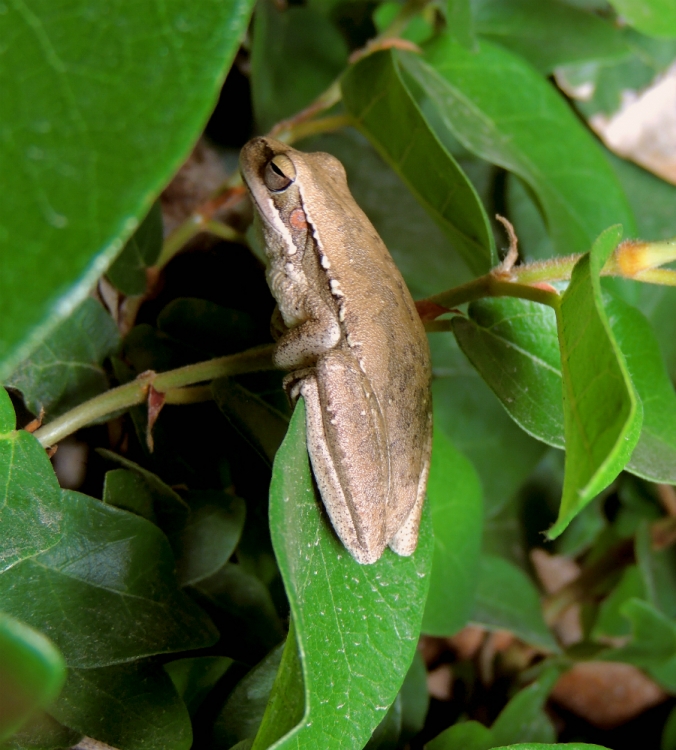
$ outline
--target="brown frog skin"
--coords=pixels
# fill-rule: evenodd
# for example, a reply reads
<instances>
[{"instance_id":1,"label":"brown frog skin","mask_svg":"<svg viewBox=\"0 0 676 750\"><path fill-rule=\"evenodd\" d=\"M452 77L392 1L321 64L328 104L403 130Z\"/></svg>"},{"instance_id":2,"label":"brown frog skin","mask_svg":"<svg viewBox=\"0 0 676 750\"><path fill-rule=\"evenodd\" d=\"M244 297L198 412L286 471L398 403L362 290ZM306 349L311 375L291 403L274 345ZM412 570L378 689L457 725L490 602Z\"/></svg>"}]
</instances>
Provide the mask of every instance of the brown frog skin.
<instances>
[{"instance_id":1,"label":"brown frog skin","mask_svg":"<svg viewBox=\"0 0 676 750\"><path fill-rule=\"evenodd\" d=\"M275 365L290 372L284 383L293 401L302 395L306 405L308 450L317 484L335 532L357 561L366 565L379 559L387 545L399 555L410 556L416 548L431 454L431 370L428 340L412 299L399 272L380 237L350 193L342 163L327 153L303 153L271 138L255 138L244 146L240 160L242 175L250 191L269 262L266 276L286 329L275 347Z\"/></svg>"}]
</instances>

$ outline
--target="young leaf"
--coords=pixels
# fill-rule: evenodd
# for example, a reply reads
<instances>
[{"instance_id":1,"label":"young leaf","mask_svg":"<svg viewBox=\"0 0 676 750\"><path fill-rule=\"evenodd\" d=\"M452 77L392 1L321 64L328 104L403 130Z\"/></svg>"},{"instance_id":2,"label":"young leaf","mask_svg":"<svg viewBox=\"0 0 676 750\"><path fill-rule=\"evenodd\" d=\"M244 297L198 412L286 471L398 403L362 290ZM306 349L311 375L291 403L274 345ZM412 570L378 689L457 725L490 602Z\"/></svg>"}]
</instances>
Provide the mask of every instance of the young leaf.
<instances>
[{"instance_id":1,"label":"young leaf","mask_svg":"<svg viewBox=\"0 0 676 750\"><path fill-rule=\"evenodd\" d=\"M61 723L110 746L122 750L145 750L152 747L170 750L189 750L192 743L192 732L189 715L184 703L178 696L170 678L159 665L137 662L132 664L93 669L69 669L66 684L58 699L49 711Z\"/></svg>"},{"instance_id":2,"label":"young leaf","mask_svg":"<svg viewBox=\"0 0 676 750\"><path fill-rule=\"evenodd\" d=\"M55 647L45 636L6 614L0 613L0 742L6 739L16 732L36 710L49 704L58 694L65 680L65 666L62 656Z\"/></svg>"},{"instance_id":3,"label":"young leaf","mask_svg":"<svg viewBox=\"0 0 676 750\"><path fill-rule=\"evenodd\" d=\"M569 286L564 293L558 313L558 326L564 384L564 416L566 459L563 495L557 521L547 534L551 540L559 535L577 513L596 495L611 483L627 463L638 440L642 422L642 406L636 395L623 357L613 336L602 301L599 272L621 237L621 227L612 227L601 234L589 253L577 263Z\"/></svg>"},{"instance_id":4,"label":"young leaf","mask_svg":"<svg viewBox=\"0 0 676 750\"><path fill-rule=\"evenodd\" d=\"M6 380L5 384L21 391L27 406L33 414L38 415L44 410L48 421L109 388L108 378L102 366L105 359L117 351L120 341L118 329L110 316L96 299L88 298L51 333L48 342L41 343L28 359L24 360Z\"/></svg>"},{"instance_id":5,"label":"young leaf","mask_svg":"<svg viewBox=\"0 0 676 750\"><path fill-rule=\"evenodd\" d=\"M424 511L417 552L411 557L399 557L389 550L373 565L359 565L336 538L315 496L305 442L305 409L300 401L292 418L287 436L275 459L270 496L270 526L275 550L289 600L294 621L305 687L305 710L302 721L273 746L276 750L299 746L323 746L329 736L336 745L363 747L395 698L413 657L420 629L432 557L432 539L430 513Z\"/></svg>"},{"instance_id":6,"label":"young leaf","mask_svg":"<svg viewBox=\"0 0 676 750\"><path fill-rule=\"evenodd\" d=\"M479 582L471 622L492 629L502 629L507 630L526 642L553 652L560 650L544 621L537 589L521 570L506 560L498 557L482 555Z\"/></svg>"},{"instance_id":7,"label":"young leaf","mask_svg":"<svg viewBox=\"0 0 676 750\"><path fill-rule=\"evenodd\" d=\"M61 491L51 466L42 447L30 434L22 430L15 430L15 415L9 396L4 388L0 387L0 488L0 524L2 528L0 539L0 574L13 566L46 550L58 543L62 534L63 510L61 506Z\"/></svg>"},{"instance_id":8,"label":"young leaf","mask_svg":"<svg viewBox=\"0 0 676 750\"><path fill-rule=\"evenodd\" d=\"M482 40L476 53L471 53L442 34L426 46L425 59L410 54L398 56L403 70L415 80L428 97L427 104L437 112L441 123L471 152L518 175L534 192L542 208L557 252L564 254L587 251L599 233L614 222L622 222L628 233L634 234L634 219L620 183L605 159L602 150L580 123L557 92L522 59L491 43Z\"/></svg>"},{"instance_id":9,"label":"young leaf","mask_svg":"<svg viewBox=\"0 0 676 750\"><path fill-rule=\"evenodd\" d=\"M393 52L387 51L366 57L347 71L341 82L345 106L354 119L358 128L366 135L383 157L404 181L419 201L447 235L452 244L475 273L485 273L496 261L493 237L485 212L474 188L455 160L434 134L402 77L398 62Z\"/></svg>"},{"instance_id":10,"label":"young leaf","mask_svg":"<svg viewBox=\"0 0 676 750\"><path fill-rule=\"evenodd\" d=\"M3 609L49 635L62 652L69 667L91 668L119 663L146 656L209 646L218 635L205 614L186 596L178 591L174 578L174 560L166 538L154 525L143 519L78 493L63 490L61 494L62 535L58 543L46 552L24 559L0 575L0 593ZM42 451L43 462L49 462ZM72 616L75 607L79 617Z\"/></svg>"},{"instance_id":11,"label":"young leaf","mask_svg":"<svg viewBox=\"0 0 676 750\"><path fill-rule=\"evenodd\" d=\"M210 0L197 6L189 0L169 0L161 6L124 0L113 8L105 4L92 7L87 0L74 0L66 13L56 13L51 3L11 6L3 21L5 39L11 39L0 74L0 89L4 92L3 123L8 128L6 145L0 157L0 171L5 177L6 198L0 209L0 223L4 228L0 258L0 381L86 296L91 286L116 255L142 215L189 152L206 121L248 22L253 0ZM32 74L19 81L16 70L31 70ZM10 248L24 248L26 252L11 252Z\"/></svg>"},{"instance_id":12,"label":"young leaf","mask_svg":"<svg viewBox=\"0 0 676 750\"><path fill-rule=\"evenodd\" d=\"M423 618L422 631L428 635L449 636L461 629L468 621L472 610L478 577L483 519L483 506L481 488L476 472L469 461L459 453L445 435L438 428L434 435L432 461L427 490L434 532L434 549L429 592Z\"/></svg>"},{"instance_id":13,"label":"young leaf","mask_svg":"<svg viewBox=\"0 0 676 750\"><path fill-rule=\"evenodd\" d=\"M476 31L480 36L503 46L526 59L545 75L552 73L557 66L574 63L620 59L629 55L630 51L622 36L621 30L599 16L556 0L550 0L545 4L535 0L481 0L474 4Z\"/></svg>"}]
</instances>

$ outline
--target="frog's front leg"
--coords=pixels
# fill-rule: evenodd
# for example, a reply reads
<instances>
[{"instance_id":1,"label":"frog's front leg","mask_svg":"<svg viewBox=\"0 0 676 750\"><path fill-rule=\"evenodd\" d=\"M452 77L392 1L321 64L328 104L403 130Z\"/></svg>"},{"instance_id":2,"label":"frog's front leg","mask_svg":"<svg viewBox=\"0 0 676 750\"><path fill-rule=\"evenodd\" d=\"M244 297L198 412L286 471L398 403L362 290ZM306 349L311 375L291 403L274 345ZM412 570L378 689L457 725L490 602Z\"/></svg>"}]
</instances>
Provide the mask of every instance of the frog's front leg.
<instances>
[{"instance_id":1,"label":"frog's front leg","mask_svg":"<svg viewBox=\"0 0 676 750\"><path fill-rule=\"evenodd\" d=\"M384 426L376 400L351 351L333 350L319 358L316 368L307 372L296 388L306 401L308 449L317 483L327 512L338 535L354 557L362 564L374 563L381 555L386 545L386 507L389 484L389 470Z\"/></svg>"}]
</instances>

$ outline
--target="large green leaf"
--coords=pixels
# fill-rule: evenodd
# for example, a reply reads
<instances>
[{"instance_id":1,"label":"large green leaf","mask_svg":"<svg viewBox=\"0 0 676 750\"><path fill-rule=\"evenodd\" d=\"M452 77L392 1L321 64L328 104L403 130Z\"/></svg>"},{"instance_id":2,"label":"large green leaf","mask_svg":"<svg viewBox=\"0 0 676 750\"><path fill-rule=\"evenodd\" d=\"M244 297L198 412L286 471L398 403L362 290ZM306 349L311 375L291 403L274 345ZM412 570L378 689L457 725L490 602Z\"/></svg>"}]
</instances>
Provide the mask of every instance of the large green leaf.
<instances>
[{"instance_id":1,"label":"large green leaf","mask_svg":"<svg viewBox=\"0 0 676 750\"><path fill-rule=\"evenodd\" d=\"M320 506L314 490L305 444L305 410L301 401L296 409L286 438L279 451L274 465L270 505L270 526L275 550L291 607L305 686L305 710L302 721L274 745L276 749L325 746L327 741L338 746L363 746L395 698L412 660L420 630L432 558L432 539L430 513L424 511L417 552L409 558L399 557L388 549L377 563L366 566L358 564L337 539Z\"/></svg>"},{"instance_id":2,"label":"large green leaf","mask_svg":"<svg viewBox=\"0 0 676 750\"><path fill-rule=\"evenodd\" d=\"M643 411L634 389L621 352L613 336L608 318L603 306L599 275L601 269L621 238L621 227L611 227L598 238L589 254L582 257L575 267L569 287L565 291L559 308L558 323L564 385L564 417L566 461L563 495L557 521L548 533L550 538L558 536L578 512L595 496L611 483L628 462L640 434Z\"/></svg>"},{"instance_id":3,"label":"large green leaf","mask_svg":"<svg viewBox=\"0 0 676 750\"><path fill-rule=\"evenodd\" d=\"M544 622L538 592L534 585L521 570L506 560L494 556L482 555L479 581L471 621L491 629L503 629L511 632L528 643L556 652L558 647L554 638Z\"/></svg>"},{"instance_id":4,"label":"large green leaf","mask_svg":"<svg viewBox=\"0 0 676 750\"><path fill-rule=\"evenodd\" d=\"M38 416L44 409L46 422L106 390L109 386L108 378L102 366L104 360L116 352L120 342L119 332L111 317L97 300L89 297L51 332L48 340L44 341L17 368L5 381L5 385L19 389L23 394L27 407Z\"/></svg>"},{"instance_id":5,"label":"large green leaf","mask_svg":"<svg viewBox=\"0 0 676 750\"><path fill-rule=\"evenodd\" d=\"M253 0L206 0L198 5L186 0L146 3L121 0L113 6L80 0L39 0L31 5L11 4L3 18L4 55L0 78L3 97L0 171L4 176L5 199L0 210L0 378L4 377L63 318L86 296L89 288L115 256L153 200L189 152L206 121L247 24Z\"/></svg>"},{"instance_id":6,"label":"large green leaf","mask_svg":"<svg viewBox=\"0 0 676 750\"><path fill-rule=\"evenodd\" d=\"M165 536L150 522L81 494L63 490L60 497L62 513L62 536L56 545L39 555L27 556L0 575L0 596L4 610L49 635L61 650L69 666L90 668L124 662L144 656L207 646L217 638L213 625L192 601L178 590L173 574L174 560ZM3 537L3 546L12 546L12 538ZM33 503L39 508L41 503L33 497Z\"/></svg>"},{"instance_id":7,"label":"large green leaf","mask_svg":"<svg viewBox=\"0 0 676 750\"><path fill-rule=\"evenodd\" d=\"M562 378L555 312L549 307L522 299L506 298L483 300L470 304L467 318L455 317L452 322L453 331L462 350L494 392L512 418L529 434L555 447L563 448Z\"/></svg>"},{"instance_id":8,"label":"large green leaf","mask_svg":"<svg viewBox=\"0 0 676 750\"><path fill-rule=\"evenodd\" d=\"M475 15L475 30L481 36L495 42L524 57L544 74L549 74L559 65L621 58L629 54L629 49L623 39L620 29L596 15L556 0L549 0L545 4L539 0L475 0L473 7Z\"/></svg>"},{"instance_id":9,"label":"large green leaf","mask_svg":"<svg viewBox=\"0 0 676 750\"><path fill-rule=\"evenodd\" d=\"M54 646L45 636L10 616L0 612L0 742L16 732L36 710L50 703L58 694L65 679L65 666L62 656Z\"/></svg>"},{"instance_id":10,"label":"large green leaf","mask_svg":"<svg viewBox=\"0 0 676 750\"><path fill-rule=\"evenodd\" d=\"M427 635L445 636L452 635L466 625L471 615L478 578L483 520L483 506L481 488L478 477L471 463L458 451L438 428L434 435L432 460L427 492L434 532L434 550L429 593L423 619L422 629Z\"/></svg>"},{"instance_id":11,"label":"large green leaf","mask_svg":"<svg viewBox=\"0 0 676 750\"><path fill-rule=\"evenodd\" d=\"M2 528L0 539L0 573L25 559L32 557L57 544L62 534L61 527L63 516L60 487L42 447L28 432L15 430L15 414L9 397L4 388L0 387L0 488L0 524Z\"/></svg>"},{"instance_id":12,"label":"large green leaf","mask_svg":"<svg viewBox=\"0 0 676 750\"><path fill-rule=\"evenodd\" d=\"M454 247L474 272L485 273L496 261L493 239L486 215L474 188L455 160L434 133L403 79L397 58L391 50L368 56L348 70L341 83L345 105L360 130L364 132L385 159L400 176L427 211L447 235Z\"/></svg>"},{"instance_id":13,"label":"large green leaf","mask_svg":"<svg viewBox=\"0 0 676 750\"><path fill-rule=\"evenodd\" d=\"M427 104L437 112L439 125L449 130L469 151L518 175L535 193L543 211L557 253L586 252L599 233L613 223L622 222L629 234L634 233L634 220L626 196L600 148L552 86L540 77L522 58L486 41L480 42L477 53L472 53L442 34L427 46L424 59L410 54L399 57L405 71L412 76L427 96Z\"/></svg>"},{"instance_id":14,"label":"large green leaf","mask_svg":"<svg viewBox=\"0 0 676 750\"><path fill-rule=\"evenodd\" d=\"M676 7L671 0L610 0L612 4L628 23L646 34L657 37L671 38L676 37Z\"/></svg>"},{"instance_id":15,"label":"large green leaf","mask_svg":"<svg viewBox=\"0 0 676 750\"><path fill-rule=\"evenodd\" d=\"M166 750L189 750L192 743L192 732L189 715L185 705L176 692L171 680L160 665L137 663L94 669L69 669L66 684L58 699L50 709L50 713L63 724L119 750L146 750L151 747Z\"/></svg>"}]
</instances>

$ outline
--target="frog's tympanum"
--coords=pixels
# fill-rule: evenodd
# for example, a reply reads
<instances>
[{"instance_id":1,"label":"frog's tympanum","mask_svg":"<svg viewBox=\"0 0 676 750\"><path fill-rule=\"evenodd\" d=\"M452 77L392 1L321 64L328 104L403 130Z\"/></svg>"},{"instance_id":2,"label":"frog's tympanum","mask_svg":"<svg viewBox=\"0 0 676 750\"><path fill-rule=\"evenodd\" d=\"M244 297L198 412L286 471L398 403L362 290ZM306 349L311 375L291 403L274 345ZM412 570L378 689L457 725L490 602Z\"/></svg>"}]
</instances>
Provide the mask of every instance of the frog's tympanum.
<instances>
[{"instance_id":1,"label":"frog's tympanum","mask_svg":"<svg viewBox=\"0 0 676 750\"><path fill-rule=\"evenodd\" d=\"M251 194L269 260L267 279L284 324L274 354L275 365L291 371L284 383L292 401L302 395L306 405L308 450L319 490L335 531L351 554L362 564L378 561L386 546L401 555L411 555L416 547L431 453L430 355L426 335L409 292L383 242L348 190L344 168L338 160L327 153L303 153L270 138L254 138L241 153L241 171Z\"/></svg>"}]
</instances>

